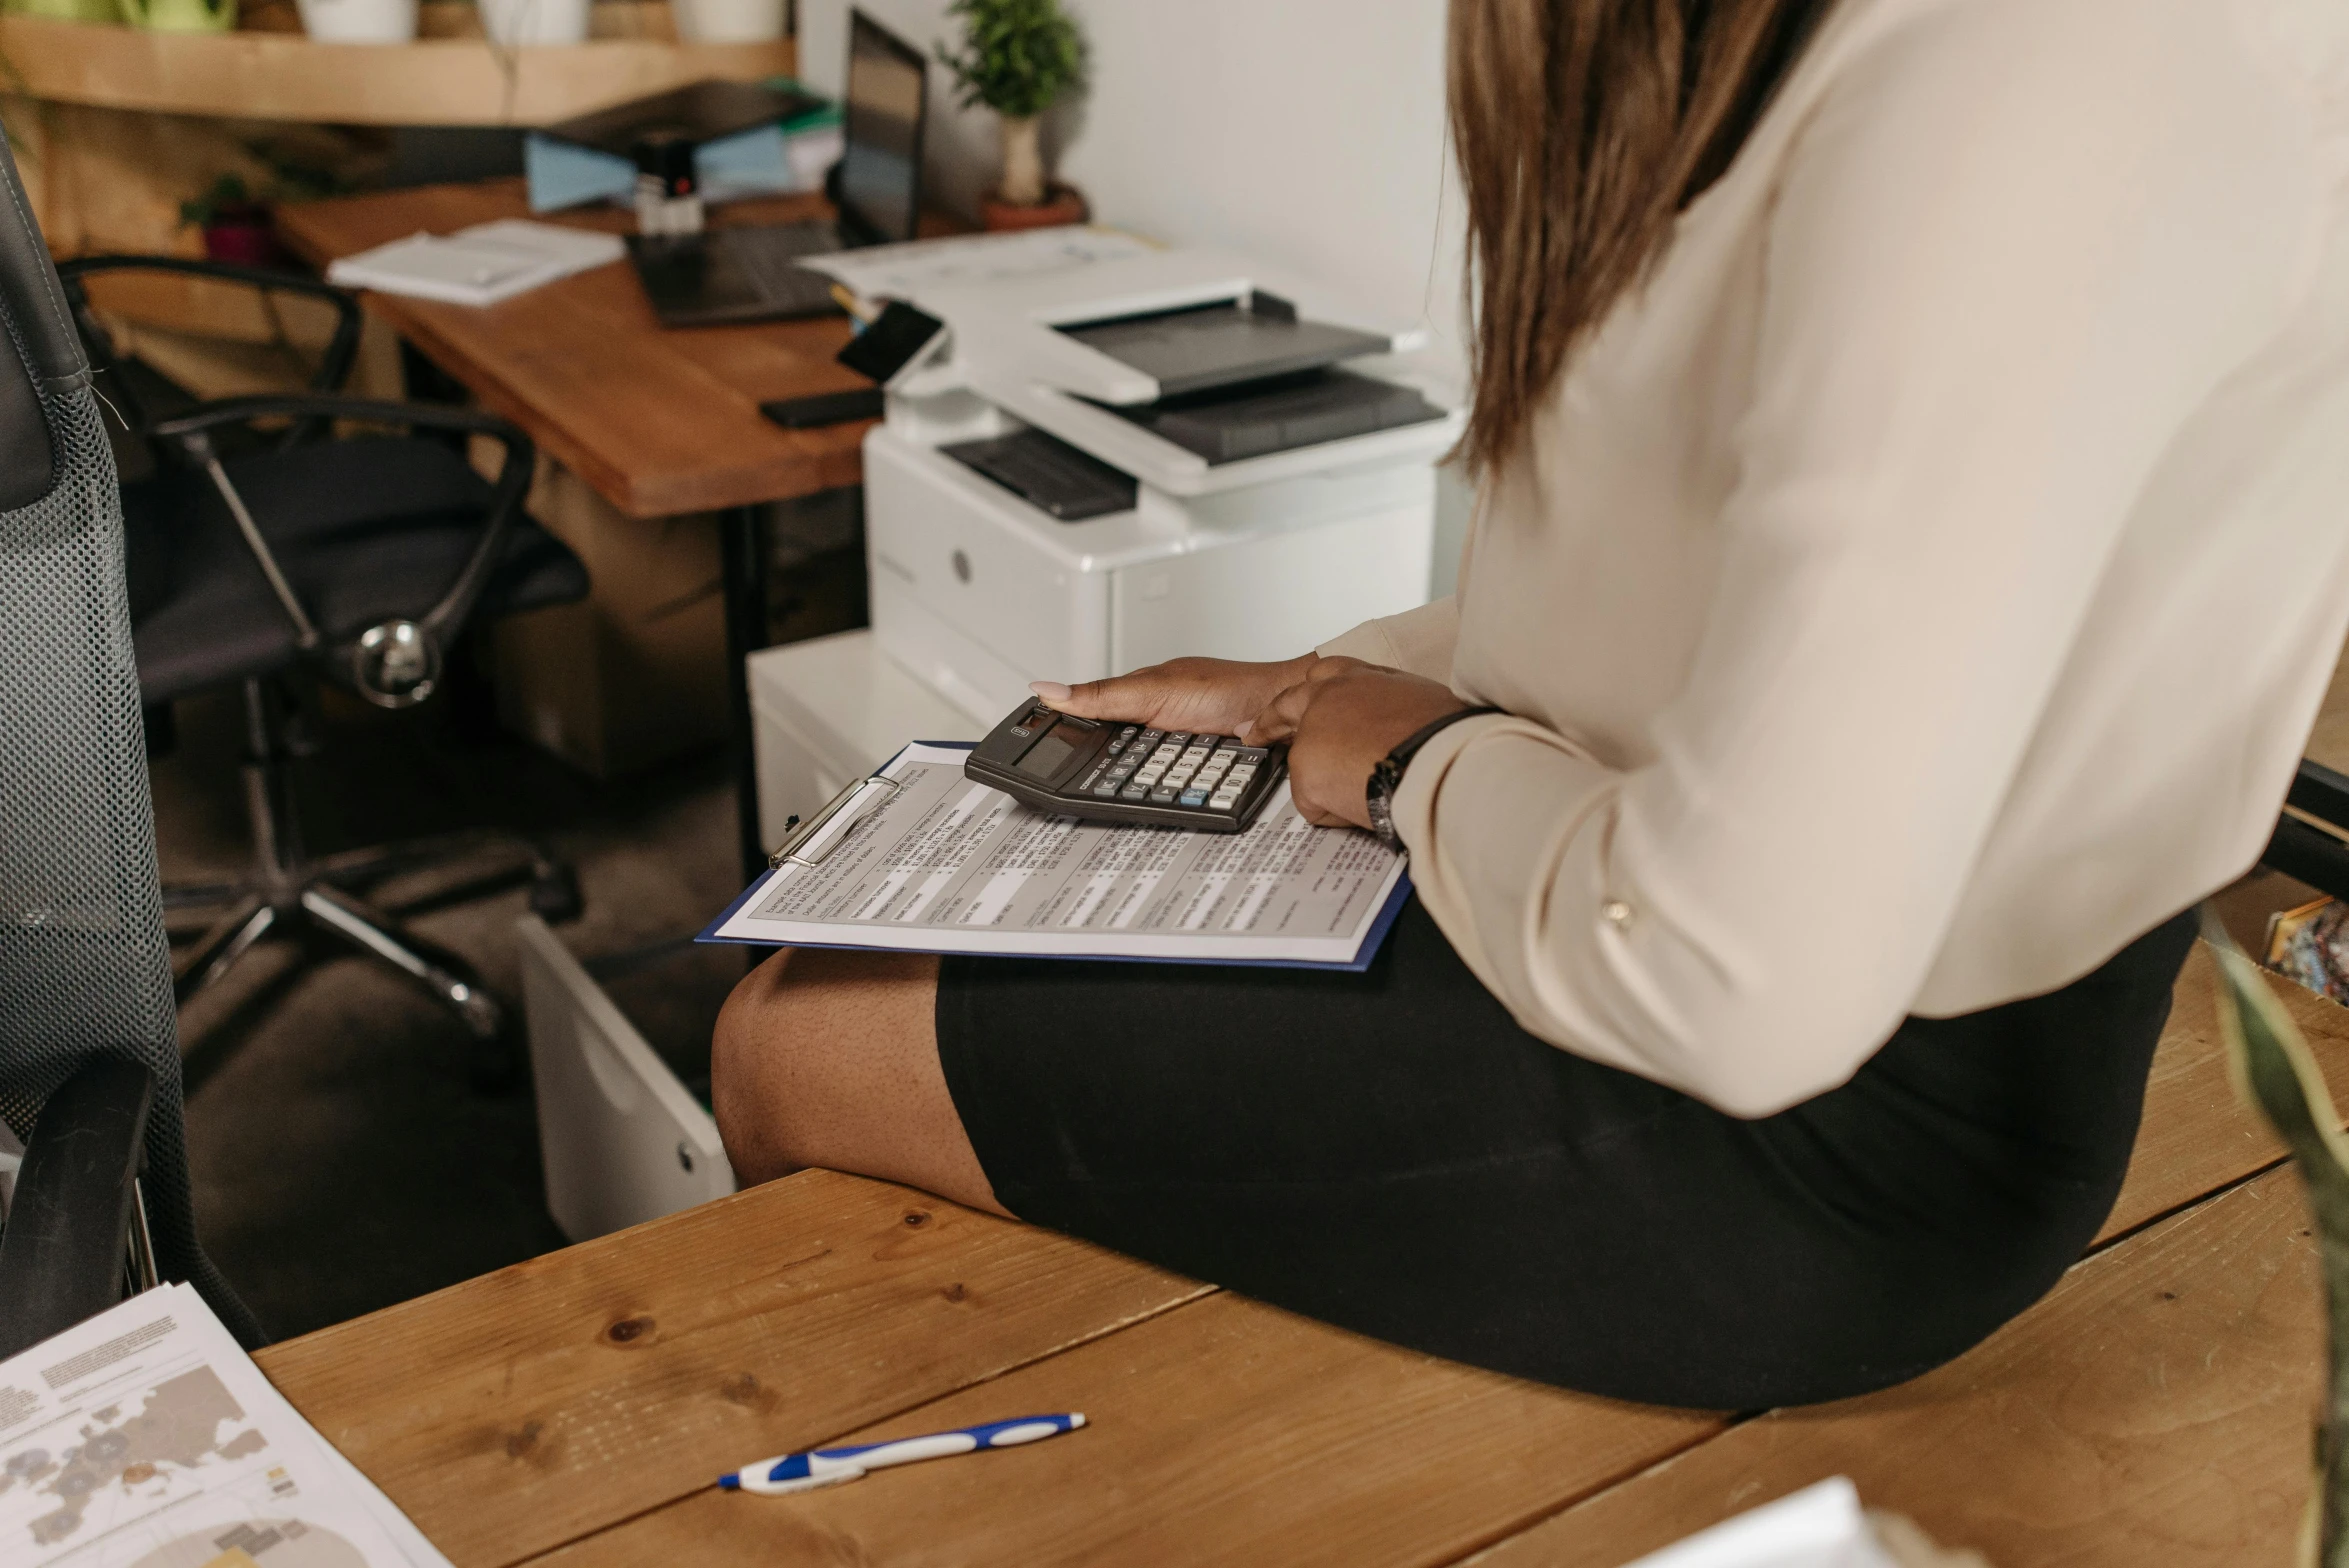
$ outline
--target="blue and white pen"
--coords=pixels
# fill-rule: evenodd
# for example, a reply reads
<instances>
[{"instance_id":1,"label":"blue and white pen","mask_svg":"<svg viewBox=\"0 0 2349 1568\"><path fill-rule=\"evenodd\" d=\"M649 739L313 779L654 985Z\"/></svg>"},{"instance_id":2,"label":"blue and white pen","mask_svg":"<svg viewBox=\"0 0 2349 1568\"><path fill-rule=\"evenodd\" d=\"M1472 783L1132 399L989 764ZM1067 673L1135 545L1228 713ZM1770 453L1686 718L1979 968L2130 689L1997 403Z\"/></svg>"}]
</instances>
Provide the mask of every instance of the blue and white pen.
<instances>
[{"instance_id":1,"label":"blue and white pen","mask_svg":"<svg viewBox=\"0 0 2349 1568\"><path fill-rule=\"evenodd\" d=\"M762 1495L784 1495L853 1480L874 1469L988 1449L1016 1446L1043 1440L1086 1425L1086 1418L1080 1413L1028 1416L951 1431L877 1443L821 1449L763 1460L719 1478L719 1487Z\"/></svg>"}]
</instances>

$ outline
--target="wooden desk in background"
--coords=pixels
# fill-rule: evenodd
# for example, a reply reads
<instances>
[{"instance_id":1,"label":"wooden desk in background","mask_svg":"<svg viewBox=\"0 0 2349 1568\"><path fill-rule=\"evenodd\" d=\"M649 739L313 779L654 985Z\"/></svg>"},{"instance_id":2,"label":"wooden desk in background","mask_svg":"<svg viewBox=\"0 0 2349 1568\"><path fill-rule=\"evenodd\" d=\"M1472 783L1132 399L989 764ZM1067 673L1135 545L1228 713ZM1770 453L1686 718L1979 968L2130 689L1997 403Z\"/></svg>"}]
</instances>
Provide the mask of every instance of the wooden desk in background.
<instances>
[{"instance_id":1,"label":"wooden desk in background","mask_svg":"<svg viewBox=\"0 0 2349 1568\"><path fill-rule=\"evenodd\" d=\"M2230 1094L2216 1042L2208 955L2197 950L2181 980L2126 1187L2102 1237L2048 1298L1958 1362L1911 1384L1833 1406L1735 1419L1568 1395L1381 1346L1094 1249L878 1183L811 1171L263 1351L260 1365L301 1410L390 1494L461 1568L670 1564L1293 1564L1615 1568L1688 1532L1832 1474L1851 1474L1869 1503L1912 1515L1943 1543L1981 1549L1998 1568L2284 1568L2308 1491L2309 1425L2323 1381L2318 1264L2298 1177ZM779 1500L716 1492L714 1477L763 1455L1071 1408L1093 1425L1051 1444L888 1472L839 1488ZM2335 1080L2349 1067L2349 1013L2288 986L2287 1001Z\"/></svg>"},{"instance_id":2,"label":"wooden desk in background","mask_svg":"<svg viewBox=\"0 0 2349 1568\"><path fill-rule=\"evenodd\" d=\"M659 326L629 266L616 263L548 285L492 307L478 309L369 292L365 306L468 390L482 407L515 423L551 458L622 515L648 521L692 513L717 513L729 704L746 872L761 865L744 656L767 641L762 507L860 483L863 422L810 431L784 430L759 414L760 402L869 385L832 360L850 334L845 317L670 331ZM320 268L335 259L420 231L447 233L482 221L528 216L523 183L511 179L393 191L281 207L276 224L290 250ZM828 215L829 207L813 196L732 203L715 210L718 223L779 222ZM544 220L625 233L633 219L616 209L596 208Z\"/></svg>"}]
</instances>

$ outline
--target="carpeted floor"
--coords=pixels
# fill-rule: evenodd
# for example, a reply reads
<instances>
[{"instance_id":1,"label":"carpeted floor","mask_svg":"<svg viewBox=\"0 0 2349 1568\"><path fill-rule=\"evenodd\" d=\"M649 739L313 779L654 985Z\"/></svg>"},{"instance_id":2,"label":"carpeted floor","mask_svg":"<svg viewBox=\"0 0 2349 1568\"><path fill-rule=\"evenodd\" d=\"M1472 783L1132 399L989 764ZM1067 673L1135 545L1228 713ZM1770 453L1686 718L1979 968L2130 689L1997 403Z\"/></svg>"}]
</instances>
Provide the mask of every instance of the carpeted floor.
<instances>
[{"instance_id":1,"label":"carpeted floor","mask_svg":"<svg viewBox=\"0 0 2349 1568\"><path fill-rule=\"evenodd\" d=\"M564 1245L545 1209L530 1085L487 1096L469 1087L465 1036L450 1016L390 969L326 945L273 941L246 958L227 981L191 1002L182 1019L198 1221L205 1244L273 1333L283 1337L342 1320ZM471 826L528 827L578 866L586 913L558 932L582 958L623 954L698 930L735 890L732 800L723 759L709 754L622 783L600 785L512 737L471 734L448 705L389 715L329 699L314 726L323 749L294 766L308 843L319 852ZM233 692L179 704L177 748L152 768L165 879L206 880L235 873L248 851L238 785L239 711ZM706 1075L708 1030L743 961L736 951L682 948L658 962L628 966L608 986L617 1003L686 1076ZM469 958L504 997L519 998L511 925L526 905L521 888L413 916L417 931ZM383 889L386 904L428 899L433 890L416 880Z\"/></svg>"}]
</instances>

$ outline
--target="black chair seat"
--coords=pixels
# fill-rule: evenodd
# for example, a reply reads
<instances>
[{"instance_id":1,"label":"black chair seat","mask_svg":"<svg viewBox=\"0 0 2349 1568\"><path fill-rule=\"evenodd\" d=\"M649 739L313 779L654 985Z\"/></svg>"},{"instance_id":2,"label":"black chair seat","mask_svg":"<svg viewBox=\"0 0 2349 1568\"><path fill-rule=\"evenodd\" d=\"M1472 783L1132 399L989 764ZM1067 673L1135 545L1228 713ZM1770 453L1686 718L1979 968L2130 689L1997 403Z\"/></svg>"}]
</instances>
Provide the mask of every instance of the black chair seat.
<instances>
[{"instance_id":1,"label":"black chair seat","mask_svg":"<svg viewBox=\"0 0 2349 1568\"><path fill-rule=\"evenodd\" d=\"M493 488L446 444L406 439L357 437L232 458L223 464L301 600L332 641L389 617L417 615L451 585L475 545ZM123 490L134 639L143 699L151 705L287 667L299 657L294 630L208 475L176 466ZM588 592L587 572L569 548L526 518L519 518L475 614L488 617L577 600Z\"/></svg>"}]
</instances>

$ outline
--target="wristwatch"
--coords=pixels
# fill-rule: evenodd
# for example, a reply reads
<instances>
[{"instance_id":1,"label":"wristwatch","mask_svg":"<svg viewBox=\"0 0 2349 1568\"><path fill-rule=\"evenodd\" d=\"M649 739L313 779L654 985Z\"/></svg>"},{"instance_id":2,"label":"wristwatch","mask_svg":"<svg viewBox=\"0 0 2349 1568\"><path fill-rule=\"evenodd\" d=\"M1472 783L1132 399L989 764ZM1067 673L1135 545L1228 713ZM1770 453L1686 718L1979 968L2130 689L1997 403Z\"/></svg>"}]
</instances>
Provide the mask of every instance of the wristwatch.
<instances>
[{"instance_id":1,"label":"wristwatch","mask_svg":"<svg viewBox=\"0 0 2349 1568\"><path fill-rule=\"evenodd\" d=\"M1374 765L1366 785L1367 812L1372 831L1386 843L1395 844L1398 840L1392 817L1392 800L1410 763L1427 742L1447 727L1467 719L1501 711L1497 707L1479 706L1462 709L1442 716L1405 739Z\"/></svg>"}]
</instances>

